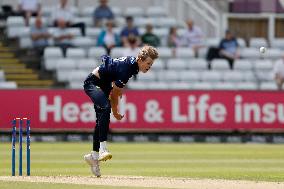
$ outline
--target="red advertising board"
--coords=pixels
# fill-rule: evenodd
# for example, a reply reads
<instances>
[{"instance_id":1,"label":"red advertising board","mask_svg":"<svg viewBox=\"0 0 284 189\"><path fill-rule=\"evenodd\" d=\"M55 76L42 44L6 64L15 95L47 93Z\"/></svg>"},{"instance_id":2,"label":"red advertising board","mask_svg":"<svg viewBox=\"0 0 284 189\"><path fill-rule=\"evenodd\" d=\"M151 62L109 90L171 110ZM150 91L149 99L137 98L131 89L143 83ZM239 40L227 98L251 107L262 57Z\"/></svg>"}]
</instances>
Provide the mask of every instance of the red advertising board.
<instances>
[{"instance_id":1,"label":"red advertising board","mask_svg":"<svg viewBox=\"0 0 284 189\"><path fill-rule=\"evenodd\" d=\"M116 131L123 130L128 130L139 131L144 130L151 131L155 130L162 131L189 131L196 130L201 131L206 130L211 131L222 130L226 131L235 130L261 130L266 129L278 131L284 129L284 102L283 93L277 92L247 91L132 91L125 91L120 104L120 112L126 116L122 121L117 121L111 116L111 128ZM33 130L45 130L52 131L61 130L80 131L87 130L91 131L95 124L95 114L92 103L82 90L0 90L0 129L7 130L11 129L11 122L13 118L20 117L27 117L31 119L32 127Z\"/></svg>"}]
</instances>

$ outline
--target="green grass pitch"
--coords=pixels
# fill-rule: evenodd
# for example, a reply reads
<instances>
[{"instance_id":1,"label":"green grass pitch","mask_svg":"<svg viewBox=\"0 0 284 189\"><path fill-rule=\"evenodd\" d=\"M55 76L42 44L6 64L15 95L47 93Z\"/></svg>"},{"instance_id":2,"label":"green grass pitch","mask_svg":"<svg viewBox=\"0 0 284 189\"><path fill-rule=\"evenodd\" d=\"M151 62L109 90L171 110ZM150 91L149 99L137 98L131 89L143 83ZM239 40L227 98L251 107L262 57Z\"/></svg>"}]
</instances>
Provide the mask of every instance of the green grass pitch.
<instances>
[{"instance_id":1,"label":"green grass pitch","mask_svg":"<svg viewBox=\"0 0 284 189\"><path fill-rule=\"evenodd\" d=\"M102 175L124 175L147 176L178 177L201 178L249 180L263 181L284 182L284 145L268 144L206 144L184 143L109 143L109 148L113 155L113 159L107 162L101 163L101 169ZM91 176L89 168L83 159L83 155L91 151L92 144L84 142L82 143L31 143L31 175L38 176L58 176L62 175L67 176L71 175L80 176ZM0 176L11 176L11 143L0 143L1 150L0 159ZM26 188L50 188L49 184L44 184L40 187L32 183L20 184L16 182L0 182L0 188ZM23 150L23 173L26 174L25 153L25 147ZM53 188L61 188L61 184L52 184ZM79 186L70 186L66 185L66 188L79 188ZM15 165L18 167L18 157ZM112 188L107 186L101 188ZM87 189L92 186L86 186Z\"/></svg>"}]
</instances>

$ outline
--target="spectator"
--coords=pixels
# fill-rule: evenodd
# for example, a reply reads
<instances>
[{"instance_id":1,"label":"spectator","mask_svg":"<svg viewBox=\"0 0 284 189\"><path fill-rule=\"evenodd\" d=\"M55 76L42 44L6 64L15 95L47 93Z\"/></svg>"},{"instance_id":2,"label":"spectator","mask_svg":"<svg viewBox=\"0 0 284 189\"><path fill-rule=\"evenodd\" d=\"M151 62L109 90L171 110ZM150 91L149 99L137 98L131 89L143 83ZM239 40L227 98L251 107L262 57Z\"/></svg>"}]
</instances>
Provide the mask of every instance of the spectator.
<instances>
[{"instance_id":1,"label":"spectator","mask_svg":"<svg viewBox=\"0 0 284 189\"><path fill-rule=\"evenodd\" d=\"M126 47L130 46L130 44L128 42L128 38L129 36L133 36L137 38L136 41L136 42L139 47L140 43L140 39L139 34L137 27L134 26L133 21L133 17L129 16L127 18L126 16L126 21L127 25L121 32L121 37L123 46Z\"/></svg>"},{"instance_id":2,"label":"spectator","mask_svg":"<svg viewBox=\"0 0 284 189\"><path fill-rule=\"evenodd\" d=\"M202 31L199 27L194 25L194 23L190 18L188 21L187 19L187 24L188 28L183 37L185 45L192 48L194 52L196 58L197 56L198 58L198 52L199 48L203 47L203 43L202 45L203 40L203 36L204 36Z\"/></svg>"},{"instance_id":3,"label":"spectator","mask_svg":"<svg viewBox=\"0 0 284 189\"><path fill-rule=\"evenodd\" d=\"M66 53L67 48L72 47L72 43L71 41L73 38L74 37L66 27L66 23L65 20L58 20L58 28L54 33L55 46L57 46L61 47L64 55L65 57Z\"/></svg>"},{"instance_id":4,"label":"spectator","mask_svg":"<svg viewBox=\"0 0 284 189\"><path fill-rule=\"evenodd\" d=\"M99 27L103 26L103 20L106 19L112 19L112 20L114 19L114 15L112 11L108 5L108 1L106 0L100 0L100 4L95 10L93 15L94 25L97 27Z\"/></svg>"},{"instance_id":5,"label":"spectator","mask_svg":"<svg viewBox=\"0 0 284 189\"><path fill-rule=\"evenodd\" d=\"M113 24L112 20L108 20L106 24L106 30L102 30L98 38L97 46L103 46L106 50L107 54L110 55L111 49L115 47L120 45L120 40L119 35L114 32L113 29Z\"/></svg>"},{"instance_id":6,"label":"spectator","mask_svg":"<svg viewBox=\"0 0 284 189\"><path fill-rule=\"evenodd\" d=\"M124 53L123 51L123 56L132 56L137 57L138 54L140 50L138 44L136 40L138 39L136 37L132 35L133 36L129 36L127 40L128 40L128 42L129 46L125 48ZM137 80L137 75L133 75L133 79L136 80Z\"/></svg>"},{"instance_id":7,"label":"spectator","mask_svg":"<svg viewBox=\"0 0 284 189\"><path fill-rule=\"evenodd\" d=\"M48 32L48 31L46 27L43 27L41 18L38 16L35 21L35 25L31 28L31 36L33 44L34 49L35 49L40 56L44 55L43 54L43 51L46 46L48 46L48 40L51 36Z\"/></svg>"},{"instance_id":8,"label":"spectator","mask_svg":"<svg viewBox=\"0 0 284 189\"><path fill-rule=\"evenodd\" d=\"M146 44L156 47L160 45L160 40L158 36L154 34L153 35L152 29L153 31L153 26L151 24L147 24L146 27L146 31L141 37L142 42L145 44Z\"/></svg>"},{"instance_id":9,"label":"spectator","mask_svg":"<svg viewBox=\"0 0 284 189\"><path fill-rule=\"evenodd\" d=\"M282 59L275 62L273 70L273 72L275 80L278 90L282 90L282 88L284 81L284 57L282 57Z\"/></svg>"},{"instance_id":10,"label":"spectator","mask_svg":"<svg viewBox=\"0 0 284 189\"><path fill-rule=\"evenodd\" d=\"M138 47L136 40L138 39L133 36L129 36L127 40L128 40L129 47L126 47L123 53L123 56L132 56L137 57L139 50L139 45Z\"/></svg>"},{"instance_id":11,"label":"spectator","mask_svg":"<svg viewBox=\"0 0 284 189\"><path fill-rule=\"evenodd\" d=\"M58 21L60 20L64 20L66 24L66 27L73 27L80 28L82 35L85 36L85 24L80 22L81 23L73 23L73 15L71 11L67 6L68 0L60 0L60 5L56 8L52 14L52 20L55 27L58 26Z\"/></svg>"},{"instance_id":12,"label":"spectator","mask_svg":"<svg viewBox=\"0 0 284 189\"><path fill-rule=\"evenodd\" d=\"M178 47L180 44L180 40L177 34L177 28L175 27L171 27L169 30L169 34L167 39L167 43L168 47Z\"/></svg>"},{"instance_id":13,"label":"spectator","mask_svg":"<svg viewBox=\"0 0 284 189\"><path fill-rule=\"evenodd\" d=\"M25 23L27 27L29 25L29 21L31 16L38 16L40 13L41 8L41 4L40 0L19 0L18 9L21 16L22 14L25 18Z\"/></svg>"},{"instance_id":14,"label":"spectator","mask_svg":"<svg viewBox=\"0 0 284 189\"><path fill-rule=\"evenodd\" d=\"M238 51L239 46L237 41L236 39L229 30L227 30L225 36L225 38L221 40L219 47L219 52L220 58L223 58L228 60L229 64L231 69L233 69L234 60L240 58L239 49Z\"/></svg>"}]
</instances>

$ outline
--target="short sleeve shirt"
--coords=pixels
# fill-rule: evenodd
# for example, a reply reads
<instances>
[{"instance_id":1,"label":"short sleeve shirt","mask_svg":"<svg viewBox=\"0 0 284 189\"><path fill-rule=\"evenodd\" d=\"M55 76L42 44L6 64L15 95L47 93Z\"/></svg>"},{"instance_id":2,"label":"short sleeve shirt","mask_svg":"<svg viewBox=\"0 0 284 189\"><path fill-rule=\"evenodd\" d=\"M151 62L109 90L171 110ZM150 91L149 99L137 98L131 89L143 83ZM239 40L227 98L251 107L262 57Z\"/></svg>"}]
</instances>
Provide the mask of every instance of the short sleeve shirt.
<instances>
[{"instance_id":1,"label":"short sleeve shirt","mask_svg":"<svg viewBox=\"0 0 284 189\"><path fill-rule=\"evenodd\" d=\"M137 62L135 57L129 56L112 59L110 56L104 55L102 57L102 63L99 68L100 80L104 81L102 82L107 86L103 86L103 88L107 88L110 84L112 82L114 82L117 87L122 88L125 86L128 81L132 76L137 74L139 70Z\"/></svg>"}]
</instances>

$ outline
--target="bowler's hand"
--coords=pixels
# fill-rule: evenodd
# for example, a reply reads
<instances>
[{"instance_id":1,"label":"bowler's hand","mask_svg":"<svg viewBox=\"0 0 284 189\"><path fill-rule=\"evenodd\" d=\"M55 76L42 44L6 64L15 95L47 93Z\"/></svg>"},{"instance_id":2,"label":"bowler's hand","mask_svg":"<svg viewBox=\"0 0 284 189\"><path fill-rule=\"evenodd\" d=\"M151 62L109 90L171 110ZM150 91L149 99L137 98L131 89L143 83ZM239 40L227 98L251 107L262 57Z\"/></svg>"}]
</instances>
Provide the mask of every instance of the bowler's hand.
<instances>
[{"instance_id":1,"label":"bowler's hand","mask_svg":"<svg viewBox=\"0 0 284 189\"><path fill-rule=\"evenodd\" d=\"M121 120L124 116L125 115L121 115L121 114L117 112L113 112L114 117L118 120Z\"/></svg>"}]
</instances>

